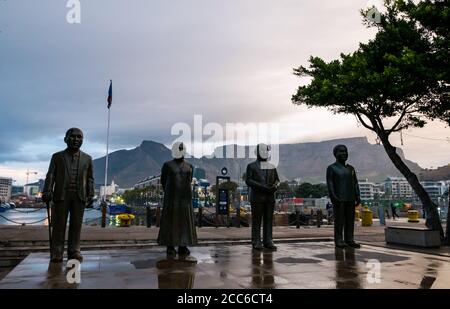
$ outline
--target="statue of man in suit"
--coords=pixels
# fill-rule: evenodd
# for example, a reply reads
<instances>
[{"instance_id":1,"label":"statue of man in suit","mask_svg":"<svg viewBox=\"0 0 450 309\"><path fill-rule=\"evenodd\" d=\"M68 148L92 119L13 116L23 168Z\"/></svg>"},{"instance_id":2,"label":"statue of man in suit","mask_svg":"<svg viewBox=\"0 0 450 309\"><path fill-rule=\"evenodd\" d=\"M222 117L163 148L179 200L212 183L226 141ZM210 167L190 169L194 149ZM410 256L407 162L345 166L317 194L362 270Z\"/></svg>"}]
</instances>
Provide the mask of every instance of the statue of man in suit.
<instances>
[{"instance_id":1,"label":"statue of man in suit","mask_svg":"<svg viewBox=\"0 0 450 309\"><path fill-rule=\"evenodd\" d=\"M68 215L70 219L68 241L68 259L76 259L82 262L83 258L80 251L80 237L85 206L92 204L94 193L94 183L92 158L88 155L80 150L83 140L83 134L81 130L77 128L71 128L66 133L64 140L68 147L64 150L53 154L45 181L43 193L43 198L44 202L49 202L53 201L52 214L52 221L53 231L51 249L51 262L62 262L63 258L66 227Z\"/></svg>"},{"instance_id":2,"label":"statue of man in suit","mask_svg":"<svg viewBox=\"0 0 450 309\"><path fill-rule=\"evenodd\" d=\"M326 178L329 195L333 205L334 219L334 239L336 247L341 248L348 246L355 248L360 248L359 244L355 243L354 238L355 207L361 203L359 187L355 170L352 166L346 163L348 156L348 151L346 145L338 145L333 148L333 153L336 159L336 162L328 166L327 171Z\"/></svg>"},{"instance_id":3,"label":"statue of man in suit","mask_svg":"<svg viewBox=\"0 0 450 309\"><path fill-rule=\"evenodd\" d=\"M258 144L256 150L257 156L257 160L247 165L246 173L246 183L250 189L250 198L252 217L252 247L256 250L260 250L264 247L270 250L277 250L273 242L272 233L273 217L275 202L275 195L279 182L278 174L276 168L268 162L270 147L264 144ZM263 244L261 241L261 220L263 224Z\"/></svg>"},{"instance_id":4,"label":"statue of man in suit","mask_svg":"<svg viewBox=\"0 0 450 309\"><path fill-rule=\"evenodd\" d=\"M187 162L184 158L186 151L185 145L181 142L176 142L172 148L172 154L173 160L164 163L161 172L161 182L164 193L164 197L160 228L157 241L159 245L167 246L167 255L172 256L176 255L175 246L178 246L178 252L179 256L186 256L191 253L187 246L198 244L195 223L195 217L192 202L192 189L191 184L193 176L193 166Z\"/></svg>"}]
</instances>

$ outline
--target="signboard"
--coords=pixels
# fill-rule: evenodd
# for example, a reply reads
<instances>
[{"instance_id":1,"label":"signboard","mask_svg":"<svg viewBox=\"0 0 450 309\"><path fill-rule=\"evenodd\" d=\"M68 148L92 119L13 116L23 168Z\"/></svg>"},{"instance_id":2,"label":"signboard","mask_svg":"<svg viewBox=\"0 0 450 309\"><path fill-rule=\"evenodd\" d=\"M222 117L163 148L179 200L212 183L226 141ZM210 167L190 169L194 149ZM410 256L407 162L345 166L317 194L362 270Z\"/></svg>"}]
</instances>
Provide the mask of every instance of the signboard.
<instances>
[{"instance_id":1,"label":"signboard","mask_svg":"<svg viewBox=\"0 0 450 309\"><path fill-rule=\"evenodd\" d=\"M218 208L217 210L219 215L227 215L228 213L229 196L228 191L227 189L219 189L218 192Z\"/></svg>"}]
</instances>

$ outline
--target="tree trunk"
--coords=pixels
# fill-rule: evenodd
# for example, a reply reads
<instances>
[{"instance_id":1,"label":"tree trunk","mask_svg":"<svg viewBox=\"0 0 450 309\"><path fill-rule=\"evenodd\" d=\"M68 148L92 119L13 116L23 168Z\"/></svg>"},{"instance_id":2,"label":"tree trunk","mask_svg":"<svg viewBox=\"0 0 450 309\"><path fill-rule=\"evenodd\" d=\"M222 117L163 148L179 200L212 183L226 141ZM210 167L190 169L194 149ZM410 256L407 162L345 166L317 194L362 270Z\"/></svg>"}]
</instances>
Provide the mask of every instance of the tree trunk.
<instances>
[{"instance_id":1,"label":"tree trunk","mask_svg":"<svg viewBox=\"0 0 450 309\"><path fill-rule=\"evenodd\" d=\"M446 245L450 245L450 188L449 186L448 193L448 205L447 214L446 231Z\"/></svg>"},{"instance_id":2,"label":"tree trunk","mask_svg":"<svg viewBox=\"0 0 450 309\"><path fill-rule=\"evenodd\" d=\"M384 147L387 154L395 166L401 173L406 179L422 203L423 207L426 212L426 226L430 229L439 231L442 239L444 238L444 234L437 209L437 205L433 203L428 194L420 183L417 177L408 167L402 160L400 156L396 152L396 147L392 146L389 141L388 134L387 136L382 130L378 135ZM448 226L447 229L448 232Z\"/></svg>"}]
</instances>

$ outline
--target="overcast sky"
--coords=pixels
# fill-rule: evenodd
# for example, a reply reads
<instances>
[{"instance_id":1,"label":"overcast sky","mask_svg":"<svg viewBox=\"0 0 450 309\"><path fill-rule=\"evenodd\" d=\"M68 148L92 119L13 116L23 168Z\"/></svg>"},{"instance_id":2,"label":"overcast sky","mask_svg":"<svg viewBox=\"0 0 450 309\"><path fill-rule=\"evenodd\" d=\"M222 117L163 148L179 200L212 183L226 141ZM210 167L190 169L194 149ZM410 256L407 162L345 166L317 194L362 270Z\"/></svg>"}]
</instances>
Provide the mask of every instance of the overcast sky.
<instances>
[{"instance_id":1,"label":"overcast sky","mask_svg":"<svg viewBox=\"0 0 450 309\"><path fill-rule=\"evenodd\" d=\"M280 124L280 142L303 142L345 137L367 136L372 143L375 136L357 125L354 117L333 114L324 110L294 106L290 100L301 80L292 74L292 68L306 64L310 54L330 60L355 50L360 42L365 42L374 36L374 30L363 27L359 9L374 1L356 0L337 1L297 0L107 0L81 1L81 24L69 24L66 19L68 9L65 0L26 1L22 0L0 0L0 176L11 176L19 183L25 183L27 168L40 174L31 176L29 181L44 177L52 153L65 147L63 136L67 128L75 126L83 129L85 134L84 150L96 158L105 154L107 116L106 99L109 79L113 79L113 102L111 112L111 150L136 147L144 139L170 144L176 138L171 135L171 127L178 122L193 124L194 114L202 115L203 123L268 122ZM420 129L407 131L411 135L444 140L429 140L405 135L403 148L407 157L425 167L436 167L450 163L449 129L439 122ZM391 140L400 147L398 133Z\"/></svg>"}]
</instances>

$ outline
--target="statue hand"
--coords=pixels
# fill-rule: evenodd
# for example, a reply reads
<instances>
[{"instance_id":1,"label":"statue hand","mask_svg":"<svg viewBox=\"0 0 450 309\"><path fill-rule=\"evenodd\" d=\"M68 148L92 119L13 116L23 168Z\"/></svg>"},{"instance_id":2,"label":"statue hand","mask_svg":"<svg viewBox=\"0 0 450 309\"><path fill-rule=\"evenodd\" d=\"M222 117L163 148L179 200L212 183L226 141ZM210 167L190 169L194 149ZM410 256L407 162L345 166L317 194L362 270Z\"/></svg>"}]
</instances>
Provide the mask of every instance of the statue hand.
<instances>
[{"instance_id":1,"label":"statue hand","mask_svg":"<svg viewBox=\"0 0 450 309\"><path fill-rule=\"evenodd\" d=\"M275 193L277 190L277 186L273 184L269 185L269 190L271 193Z\"/></svg>"},{"instance_id":2,"label":"statue hand","mask_svg":"<svg viewBox=\"0 0 450 309\"><path fill-rule=\"evenodd\" d=\"M266 193L273 193L270 185L263 185L264 191Z\"/></svg>"},{"instance_id":3,"label":"statue hand","mask_svg":"<svg viewBox=\"0 0 450 309\"><path fill-rule=\"evenodd\" d=\"M92 207L92 206L94 202L95 201L91 198L88 198L86 202L86 207Z\"/></svg>"},{"instance_id":4,"label":"statue hand","mask_svg":"<svg viewBox=\"0 0 450 309\"><path fill-rule=\"evenodd\" d=\"M46 203L50 203L53 199L53 197L52 192L44 192L42 196L42 200Z\"/></svg>"},{"instance_id":5,"label":"statue hand","mask_svg":"<svg viewBox=\"0 0 450 309\"><path fill-rule=\"evenodd\" d=\"M339 199L335 196L333 196L330 198L333 205L336 205L340 203Z\"/></svg>"}]
</instances>

